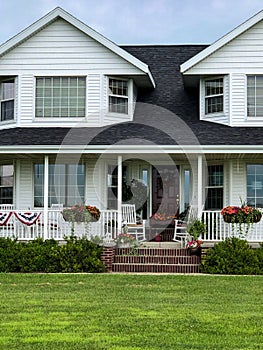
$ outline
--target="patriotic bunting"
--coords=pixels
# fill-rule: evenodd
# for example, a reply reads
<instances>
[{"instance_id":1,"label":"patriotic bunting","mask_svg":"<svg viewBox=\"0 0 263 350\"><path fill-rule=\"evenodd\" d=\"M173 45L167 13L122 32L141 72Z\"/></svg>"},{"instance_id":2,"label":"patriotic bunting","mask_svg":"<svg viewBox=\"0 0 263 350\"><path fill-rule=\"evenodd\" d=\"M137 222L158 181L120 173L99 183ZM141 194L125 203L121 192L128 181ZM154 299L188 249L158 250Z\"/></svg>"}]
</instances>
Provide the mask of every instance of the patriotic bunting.
<instances>
[{"instance_id":1,"label":"patriotic bunting","mask_svg":"<svg viewBox=\"0 0 263 350\"><path fill-rule=\"evenodd\" d=\"M0 226L8 225L7 224L7 223L12 214L12 210L11 212L0 212Z\"/></svg>"},{"instance_id":2,"label":"patriotic bunting","mask_svg":"<svg viewBox=\"0 0 263 350\"><path fill-rule=\"evenodd\" d=\"M24 224L28 226L30 226L34 224L39 218L41 214L42 213L32 212L14 212L15 215L18 220Z\"/></svg>"}]
</instances>

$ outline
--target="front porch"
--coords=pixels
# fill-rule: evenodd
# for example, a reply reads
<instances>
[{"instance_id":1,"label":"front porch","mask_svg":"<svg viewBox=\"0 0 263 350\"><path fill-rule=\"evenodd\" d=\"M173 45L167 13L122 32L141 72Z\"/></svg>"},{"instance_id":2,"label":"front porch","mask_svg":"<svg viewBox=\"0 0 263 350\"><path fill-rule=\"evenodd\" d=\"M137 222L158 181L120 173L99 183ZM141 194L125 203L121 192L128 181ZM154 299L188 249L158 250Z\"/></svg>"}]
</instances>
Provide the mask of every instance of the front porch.
<instances>
[{"instance_id":1,"label":"front porch","mask_svg":"<svg viewBox=\"0 0 263 350\"><path fill-rule=\"evenodd\" d=\"M48 239L54 239L58 241L63 241L65 237L69 237L72 233L72 224L64 220L60 209L48 209L46 216L44 209L23 210L11 209L8 210L1 210L2 221L0 227L0 237L10 238L14 238L21 241L26 241L33 240L37 238ZM84 235L89 238L94 237L99 237L106 245L114 240L121 231L118 227L118 221L121 217L121 213L116 210L102 210L100 218L97 222L91 222L88 224L79 224L75 223L74 228L74 235L81 237ZM232 228L232 224L225 223L219 211L202 211L202 219L205 223L207 228L207 232L201 239L206 243L213 243L221 241L228 237L234 236L238 236L238 230L236 224ZM146 241L152 241L158 232L164 241L172 240L174 229L170 226L158 226L152 227L148 219L145 224L146 232ZM263 222L262 219L259 223L251 225L245 238L249 242L263 242ZM36 219L29 222L21 218L24 214L29 215Z\"/></svg>"}]
</instances>

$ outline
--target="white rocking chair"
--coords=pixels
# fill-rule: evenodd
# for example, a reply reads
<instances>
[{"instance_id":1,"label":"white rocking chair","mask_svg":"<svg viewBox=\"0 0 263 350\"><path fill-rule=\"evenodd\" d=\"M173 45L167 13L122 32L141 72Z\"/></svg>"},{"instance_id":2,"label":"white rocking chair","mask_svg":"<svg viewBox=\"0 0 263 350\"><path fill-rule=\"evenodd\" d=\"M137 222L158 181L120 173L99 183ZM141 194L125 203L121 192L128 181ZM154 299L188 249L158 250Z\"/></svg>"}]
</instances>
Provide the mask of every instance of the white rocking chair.
<instances>
[{"instance_id":1,"label":"white rocking chair","mask_svg":"<svg viewBox=\"0 0 263 350\"><path fill-rule=\"evenodd\" d=\"M179 242L181 243L181 247L183 248L185 247L187 242L191 237L187 231L187 224L193 219L197 217L197 207L191 206L190 206L188 210L184 220L176 219L175 220L175 225L173 241Z\"/></svg>"},{"instance_id":2,"label":"white rocking chair","mask_svg":"<svg viewBox=\"0 0 263 350\"><path fill-rule=\"evenodd\" d=\"M146 240L145 233L145 225L146 221L144 220L143 219L142 223L137 223L136 216L136 209L134 204L122 204L122 223L127 226L128 230L128 234L134 235L136 240L140 241L144 241Z\"/></svg>"}]
</instances>

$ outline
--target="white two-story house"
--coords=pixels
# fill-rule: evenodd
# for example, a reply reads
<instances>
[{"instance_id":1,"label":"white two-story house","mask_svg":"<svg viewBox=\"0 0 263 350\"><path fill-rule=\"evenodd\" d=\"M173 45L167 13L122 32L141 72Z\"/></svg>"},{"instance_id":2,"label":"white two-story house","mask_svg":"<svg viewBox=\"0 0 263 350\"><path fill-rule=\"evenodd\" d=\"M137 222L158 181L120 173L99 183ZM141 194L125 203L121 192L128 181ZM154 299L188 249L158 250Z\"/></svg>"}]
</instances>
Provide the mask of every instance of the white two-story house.
<instances>
[{"instance_id":1,"label":"white two-story house","mask_svg":"<svg viewBox=\"0 0 263 350\"><path fill-rule=\"evenodd\" d=\"M263 11L259 13L210 46L198 45L118 46L60 8L56 8L45 16L0 46L0 201L2 212L37 213L39 218L29 231L21 224L14 233L18 238L29 239L38 236L60 238L68 232L50 231L50 221L54 219L55 205L66 207L82 203L95 205L104 213L96 228L96 233L103 236L105 224L110 214L121 228L121 210L123 203L136 204L137 214L150 226L151 216L173 217L189 207L195 207L208 225L207 241L217 241L229 235L229 225L223 223L220 212L225 205L240 205L240 198L252 206L263 207L263 56L261 51L263 40ZM251 229L248 239L254 241L263 241L263 229L260 223ZM7 216L2 216L1 235L8 236L13 235Z\"/></svg>"}]
</instances>

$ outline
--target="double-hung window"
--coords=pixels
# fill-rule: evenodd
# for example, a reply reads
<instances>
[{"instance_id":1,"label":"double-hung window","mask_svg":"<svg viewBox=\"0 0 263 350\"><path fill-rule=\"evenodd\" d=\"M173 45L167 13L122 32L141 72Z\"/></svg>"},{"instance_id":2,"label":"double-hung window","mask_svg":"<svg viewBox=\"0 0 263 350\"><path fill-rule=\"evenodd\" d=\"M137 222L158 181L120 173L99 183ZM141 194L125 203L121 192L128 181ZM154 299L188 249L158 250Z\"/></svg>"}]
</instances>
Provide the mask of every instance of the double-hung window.
<instances>
[{"instance_id":1,"label":"double-hung window","mask_svg":"<svg viewBox=\"0 0 263 350\"><path fill-rule=\"evenodd\" d=\"M209 165L208 168L208 183L206 187L206 200L205 209L208 210L218 210L223 208L223 180L224 176L223 171L223 165Z\"/></svg>"},{"instance_id":2,"label":"double-hung window","mask_svg":"<svg viewBox=\"0 0 263 350\"><path fill-rule=\"evenodd\" d=\"M13 193L14 173L14 169L13 165L0 165L0 204L13 204Z\"/></svg>"},{"instance_id":3,"label":"double-hung window","mask_svg":"<svg viewBox=\"0 0 263 350\"><path fill-rule=\"evenodd\" d=\"M36 117L41 117L48 118L52 117L59 118L85 117L86 93L86 77L38 77L36 80Z\"/></svg>"},{"instance_id":4,"label":"double-hung window","mask_svg":"<svg viewBox=\"0 0 263 350\"><path fill-rule=\"evenodd\" d=\"M247 167L247 201L248 205L256 207L263 207L263 165L261 164L248 164Z\"/></svg>"},{"instance_id":5,"label":"double-hung window","mask_svg":"<svg viewBox=\"0 0 263 350\"><path fill-rule=\"evenodd\" d=\"M108 88L109 104L109 112L117 113L128 114L128 80L117 79L113 78L109 78Z\"/></svg>"},{"instance_id":6,"label":"double-hung window","mask_svg":"<svg viewBox=\"0 0 263 350\"><path fill-rule=\"evenodd\" d=\"M250 117L263 117L263 74L262 76L258 75L260 76L248 76L247 79L247 116Z\"/></svg>"},{"instance_id":7,"label":"double-hung window","mask_svg":"<svg viewBox=\"0 0 263 350\"><path fill-rule=\"evenodd\" d=\"M224 111L224 84L222 76L221 78L209 79L205 80L205 112L206 116L208 114L219 113Z\"/></svg>"},{"instance_id":8,"label":"double-hung window","mask_svg":"<svg viewBox=\"0 0 263 350\"><path fill-rule=\"evenodd\" d=\"M2 81L0 86L1 104L1 121L6 121L13 120L14 118L15 98L15 80L13 79L8 79L10 80Z\"/></svg>"}]
</instances>

